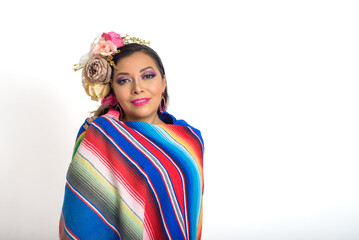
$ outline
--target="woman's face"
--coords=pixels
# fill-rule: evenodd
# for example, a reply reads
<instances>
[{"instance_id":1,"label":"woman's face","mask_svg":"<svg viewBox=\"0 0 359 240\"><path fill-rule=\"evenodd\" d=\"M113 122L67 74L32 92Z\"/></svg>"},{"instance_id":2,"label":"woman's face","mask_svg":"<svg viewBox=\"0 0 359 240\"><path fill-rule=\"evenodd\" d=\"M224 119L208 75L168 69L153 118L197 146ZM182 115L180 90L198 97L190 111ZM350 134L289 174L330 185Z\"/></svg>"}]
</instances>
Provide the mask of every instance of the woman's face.
<instances>
[{"instance_id":1,"label":"woman's face","mask_svg":"<svg viewBox=\"0 0 359 240\"><path fill-rule=\"evenodd\" d=\"M159 123L159 119L157 113L158 108L161 101L162 93L164 92L166 85L165 76L163 79L154 61L150 56L142 52L136 52L131 55L120 59L117 64L117 70L114 71L113 76L113 87L117 101L122 108L125 114L125 121L140 121L150 123Z\"/></svg>"}]
</instances>

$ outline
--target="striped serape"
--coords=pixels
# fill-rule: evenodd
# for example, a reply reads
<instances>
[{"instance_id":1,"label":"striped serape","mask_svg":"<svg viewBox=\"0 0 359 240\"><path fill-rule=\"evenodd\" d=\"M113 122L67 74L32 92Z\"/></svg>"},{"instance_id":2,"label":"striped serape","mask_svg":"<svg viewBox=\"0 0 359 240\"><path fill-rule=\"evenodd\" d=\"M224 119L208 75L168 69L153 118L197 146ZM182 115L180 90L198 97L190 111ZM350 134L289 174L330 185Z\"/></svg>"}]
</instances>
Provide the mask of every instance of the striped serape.
<instances>
[{"instance_id":1,"label":"striped serape","mask_svg":"<svg viewBox=\"0 0 359 240\"><path fill-rule=\"evenodd\" d=\"M78 135L71 163L68 170L65 189L65 195L60 222L59 239L152 239L156 240L171 239L175 240L186 239L201 239L202 226L203 166L203 142L200 132L182 120L177 120L167 112L159 116L166 124L153 125L143 122L125 122L117 120L118 112L110 109L109 113L95 119L86 131L82 127Z\"/></svg>"}]
</instances>

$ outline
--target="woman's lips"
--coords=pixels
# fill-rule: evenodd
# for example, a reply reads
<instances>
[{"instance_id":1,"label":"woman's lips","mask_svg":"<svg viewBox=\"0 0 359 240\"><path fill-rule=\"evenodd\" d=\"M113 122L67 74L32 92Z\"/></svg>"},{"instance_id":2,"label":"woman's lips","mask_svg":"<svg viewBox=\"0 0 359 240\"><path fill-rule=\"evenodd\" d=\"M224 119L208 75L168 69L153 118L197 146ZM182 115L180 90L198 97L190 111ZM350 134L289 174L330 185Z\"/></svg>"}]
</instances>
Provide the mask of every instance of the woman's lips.
<instances>
[{"instance_id":1,"label":"woman's lips","mask_svg":"<svg viewBox=\"0 0 359 240\"><path fill-rule=\"evenodd\" d=\"M150 99L151 98L139 98L141 99L136 99L131 102L132 103L137 106L141 106L147 104Z\"/></svg>"}]
</instances>

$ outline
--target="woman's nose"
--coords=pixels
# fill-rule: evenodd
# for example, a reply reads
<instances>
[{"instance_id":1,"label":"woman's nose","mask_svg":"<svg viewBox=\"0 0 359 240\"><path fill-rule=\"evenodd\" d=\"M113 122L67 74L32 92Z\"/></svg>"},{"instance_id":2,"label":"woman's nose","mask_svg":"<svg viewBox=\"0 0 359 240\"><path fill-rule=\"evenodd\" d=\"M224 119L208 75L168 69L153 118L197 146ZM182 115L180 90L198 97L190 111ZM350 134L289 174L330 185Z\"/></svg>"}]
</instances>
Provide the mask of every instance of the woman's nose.
<instances>
[{"instance_id":1,"label":"woman's nose","mask_svg":"<svg viewBox=\"0 0 359 240\"><path fill-rule=\"evenodd\" d=\"M143 92L142 86L140 80L136 79L133 83L132 93L133 92L135 94L141 94L139 93Z\"/></svg>"}]
</instances>

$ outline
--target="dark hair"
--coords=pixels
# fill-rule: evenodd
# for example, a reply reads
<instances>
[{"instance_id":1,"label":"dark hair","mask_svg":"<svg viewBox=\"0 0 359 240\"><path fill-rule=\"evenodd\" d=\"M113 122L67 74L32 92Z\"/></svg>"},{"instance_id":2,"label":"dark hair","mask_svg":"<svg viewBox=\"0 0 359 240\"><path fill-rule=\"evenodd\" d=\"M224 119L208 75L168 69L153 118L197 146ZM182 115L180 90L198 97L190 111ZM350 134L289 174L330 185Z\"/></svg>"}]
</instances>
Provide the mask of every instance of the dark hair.
<instances>
[{"instance_id":1,"label":"dark hair","mask_svg":"<svg viewBox=\"0 0 359 240\"><path fill-rule=\"evenodd\" d=\"M161 60L158 54L151 48L145 45L143 45L135 43L130 43L118 49L121 51L113 56L113 61L116 66L118 62L118 61L123 58L131 55L135 53L136 52L142 52L146 54L151 57L154 61L157 67L160 72L162 79L165 75L165 71ZM97 109L97 110L92 113L96 116L99 116L107 113L109 109L114 109L114 106L102 105ZM164 96L166 103L167 106L168 104L168 98L167 83L164 92ZM114 94L113 90L112 88L110 93ZM111 66L112 70L113 73L115 69Z\"/></svg>"}]
</instances>

